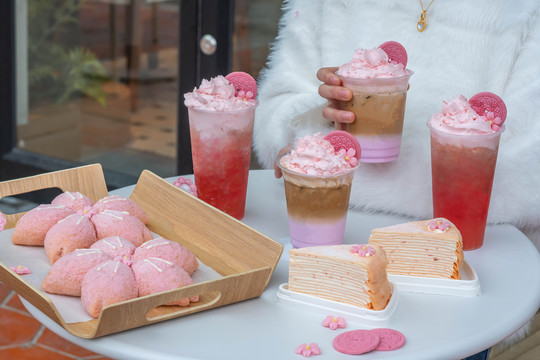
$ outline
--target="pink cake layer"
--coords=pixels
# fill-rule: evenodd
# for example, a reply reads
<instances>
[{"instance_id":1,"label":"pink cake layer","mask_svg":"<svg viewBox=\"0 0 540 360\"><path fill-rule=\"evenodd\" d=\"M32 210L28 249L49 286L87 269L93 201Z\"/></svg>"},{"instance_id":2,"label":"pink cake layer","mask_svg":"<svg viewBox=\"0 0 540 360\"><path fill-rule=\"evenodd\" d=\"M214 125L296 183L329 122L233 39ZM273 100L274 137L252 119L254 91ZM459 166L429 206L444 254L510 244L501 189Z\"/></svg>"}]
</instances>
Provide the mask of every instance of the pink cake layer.
<instances>
[{"instance_id":1,"label":"pink cake layer","mask_svg":"<svg viewBox=\"0 0 540 360\"><path fill-rule=\"evenodd\" d=\"M314 222L299 222L289 217L289 227L291 238L291 242L294 248L298 248L310 246L329 245L337 245L342 244L344 235L346 220L346 215L344 217L335 221L330 223Z\"/></svg>"}]
</instances>

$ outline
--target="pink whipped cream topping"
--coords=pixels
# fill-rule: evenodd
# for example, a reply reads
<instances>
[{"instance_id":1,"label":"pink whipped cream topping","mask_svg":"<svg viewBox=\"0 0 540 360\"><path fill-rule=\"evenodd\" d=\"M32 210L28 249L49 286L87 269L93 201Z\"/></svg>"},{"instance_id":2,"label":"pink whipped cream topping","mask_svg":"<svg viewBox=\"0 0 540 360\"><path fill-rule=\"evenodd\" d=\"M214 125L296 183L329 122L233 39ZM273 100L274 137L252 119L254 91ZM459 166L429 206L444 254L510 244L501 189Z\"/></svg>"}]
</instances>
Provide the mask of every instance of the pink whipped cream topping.
<instances>
[{"instance_id":1,"label":"pink whipped cream topping","mask_svg":"<svg viewBox=\"0 0 540 360\"><path fill-rule=\"evenodd\" d=\"M406 70L402 63L389 62L388 55L381 48L367 49L358 49L353 53L353 57L351 61L342 65L336 73L341 76L349 78L385 78L409 75L410 71Z\"/></svg>"},{"instance_id":2,"label":"pink whipped cream topping","mask_svg":"<svg viewBox=\"0 0 540 360\"><path fill-rule=\"evenodd\" d=\"M321 133L315 133L317 134L305 136L296 140L295 148L288 154L281 158L280 163L282 166L290 170L311 175L328 175L343 172L355 167L358 164L348 154L344 149L336 151L333 145L328 141L324 139Z\"/></svg>"},{"instance_id":3,"label":"pink whipped cream topping","mask_svg":"<svg viewBox=\"0 0 540 360\"><path fill-rule=\"evenodd\" d=\"M245 96L236 96L234 86L224 77L220 75L210 80L203 79L199 88L195 88L193 92L184 94L185 104L188 108L193 108L210 111L230 111L246 109L255 105L255 100L248 98Z\"/></svg>"},{"instance_id":4,"label":"pink whipped cream topping","mask_svg":"<svg viewBox=\"0 0 540 360\"><path fill-rule=\"evenodd\" d=\"M463 95L447 101L443 101L442 111L433 115L430 121L431 126L441 131L454 134L475 135L490 134L496 132L492 128L492 124L495 119L493 113L488 113L484 116L477 114L467 101Z\"/></svg>"}]
</instances>

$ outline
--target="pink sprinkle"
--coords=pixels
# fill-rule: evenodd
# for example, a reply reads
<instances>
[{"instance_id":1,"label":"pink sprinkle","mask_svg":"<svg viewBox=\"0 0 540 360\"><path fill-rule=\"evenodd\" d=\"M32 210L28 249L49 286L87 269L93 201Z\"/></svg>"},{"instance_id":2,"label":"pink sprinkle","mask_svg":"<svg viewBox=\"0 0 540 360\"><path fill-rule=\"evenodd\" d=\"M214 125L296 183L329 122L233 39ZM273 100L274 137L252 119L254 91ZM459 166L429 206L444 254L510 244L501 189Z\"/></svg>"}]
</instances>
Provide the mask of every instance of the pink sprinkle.
<instances>
[{"instance_id":1,"label":"pink sprinkle","mask_svg":"<svg viewBox=\"0 0 540 360\"><path fill-rule=\"evenodd\" d=\"M336 317L332 315L328 315L323 321L322 324L324 327L328 327L333 330L334 330L338 328L345 328L346 326L346 321L343 317L339 316Z\"/></svg>"},{"instance_id":2,"label":"pink sprinkle","mask_svg":"<svg viewBox=\"0 0 540 360\"><path fill-rule=\"evenodd\" d=\"M196 197L197 197L197 188L195 184L194 184L192 180L184 177L178 177L174 182L173 184L179 188L187 192Z\"/></svg>"},{"instance_id":3,"label":"pink sprinkle","mask_svg":"<svg viewBox=\"0 0 540 360\"><path fill-rule=\"evenodd\" d=\"M302 344L298 346L295 352L295 353L299 355L303 355L305 357L309 357L312 355L318 355L321 353L317 343L311 343L309 344Z\"/></svg>"},{"instance_id":4,"label":"pink sprinkle","mask_svg":"<svg viewBox=\"0 0 540 360\"><path fill-rule=\"evenodd\" d=\"M434 219L430 221L429 221L427 226L428 230L434 232L443 233L449 230L449 229L452 224L448 221L446 221L440 218L436 219Z\"/></svg>"},{"instance_id":5,"label":"pink sprinkle","mask_svg":"<svg viewBox=\"0 0 540 360\"><path fill-rule=\"evenodd\" d=\"M114 261L118 261L123 263L128 266L131 267L134 262L131 258L131 256L125 256L127 255L121 256L119 255L114 258Z\"/></svg>"},{"instance_id":6,"label":"pink sprinkle","mask_svg":"<svg viewBox=\"0 0 540 360\"><path fill-rule=\"evenodd\" d=\"M1 211L0 213L0 231L3 231L5 226L6 225L7 221L3 213Z\"/></svg>"},{"instance_id":7,"label":"pink sprinkle","mask_svg":"<svg viewBox=\"0 0 540 360\"><path fill-rule=\"evenodd\" d=\"M375 255L375 250L371 246L365 245L356 245L351 248L351 252L356 254L362 257L367 257Z\"/></svg>"},{"instance_id":8,"label":"pink sprinkle","mask_svg":"<svg viewBox=\"0 0 540 360\"><path fill-rule=\"evenodd\" d=\"M91 219L93 215L97 214L97 210L90 206L86 206L82 209L77 211L76 213L79 215L81 215L86 217L89 219Z\"/></svg>"},{"instance_id":9,"label":"pink sprinkle","mask_svg":"<svg viewBox=\"0 0 540 360\"><path fill-rule=\"evenodd\" d=\"M298 18L299 16L299 10L296 10L295 13L295 18Z\"/></svg>"},{"instance_id":10,"label":"pink sprinkle","mask_svg":"<svg viewBox=\"0 0 540 360\"><path fill-rule=\"evenodd\" d=\"M31 274L32 273L30 269L29 268L24 266L19 265L17 266L11 266L10 269L19 275Z\"/></svg>"}]
</instances>

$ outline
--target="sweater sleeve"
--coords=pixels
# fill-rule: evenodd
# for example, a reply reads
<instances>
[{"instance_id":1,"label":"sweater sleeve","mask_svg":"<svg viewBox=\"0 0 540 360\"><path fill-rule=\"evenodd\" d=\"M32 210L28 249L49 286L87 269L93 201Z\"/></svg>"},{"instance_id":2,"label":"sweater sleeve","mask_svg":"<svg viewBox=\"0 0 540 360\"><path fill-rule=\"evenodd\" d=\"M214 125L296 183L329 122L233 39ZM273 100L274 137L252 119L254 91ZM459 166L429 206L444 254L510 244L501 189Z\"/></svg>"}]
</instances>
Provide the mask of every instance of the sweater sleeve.
<instances>
[{"instance_id":1,"label":"sweater sleeve","mask_svg":"<svg viewBox=\"0 0 540 360\"><path fill-rule=\"evenodd\" d=\"M278 35L270 53L267 67L263 70L259 79L258 107L256 111L254 130L254 150L260 164L266 168L272 167L280 150L293 142L295 138L318 131L327 132L331 127L331 123L322 117L322 109L327 101L317 94L320 83L316 77L317 70L321 67L320 47L317 32L318 28L317 24L321 16L320 6L316 2L296 1L292 0L285 2Z\"/></svg>"}]
</instances>

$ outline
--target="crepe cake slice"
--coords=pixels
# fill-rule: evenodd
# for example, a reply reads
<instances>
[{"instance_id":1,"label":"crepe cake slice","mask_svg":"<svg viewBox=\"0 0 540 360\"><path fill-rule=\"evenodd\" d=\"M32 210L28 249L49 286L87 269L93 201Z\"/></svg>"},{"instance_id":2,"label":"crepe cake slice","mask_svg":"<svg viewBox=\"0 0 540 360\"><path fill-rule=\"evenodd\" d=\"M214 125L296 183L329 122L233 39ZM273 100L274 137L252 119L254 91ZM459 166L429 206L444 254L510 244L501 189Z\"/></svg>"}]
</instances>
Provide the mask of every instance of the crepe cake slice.
<instances>
[{"instance_id":1,"label":"crepe cake slice","mask_svg":"<svg viewBox=\"0 0 540 360\"><path fill-rule=\"evenodd\" d=\"M369 240L369 244L383 247L388 258L388 265L387 270L389 274L435 278L460 279L460 268L463 260L462 237L457 227L445 218L438 218L429 220L414 222L410 222L382 228L373 229Z\"/></svg>"},{"instance_id":2,"label":"crepe cake slice","mask_svg":"<svg viewBox=\"0 0 540 360\"><path fill-rule=\"evenodd\" d=\"M362 245L342 245L307 247L289 250L289 290L373 310L383 310L391 298L392 288L388 280L386 270L387 260L384 250L376 245L370 246Z\"/></svg>"}]
</instances>

